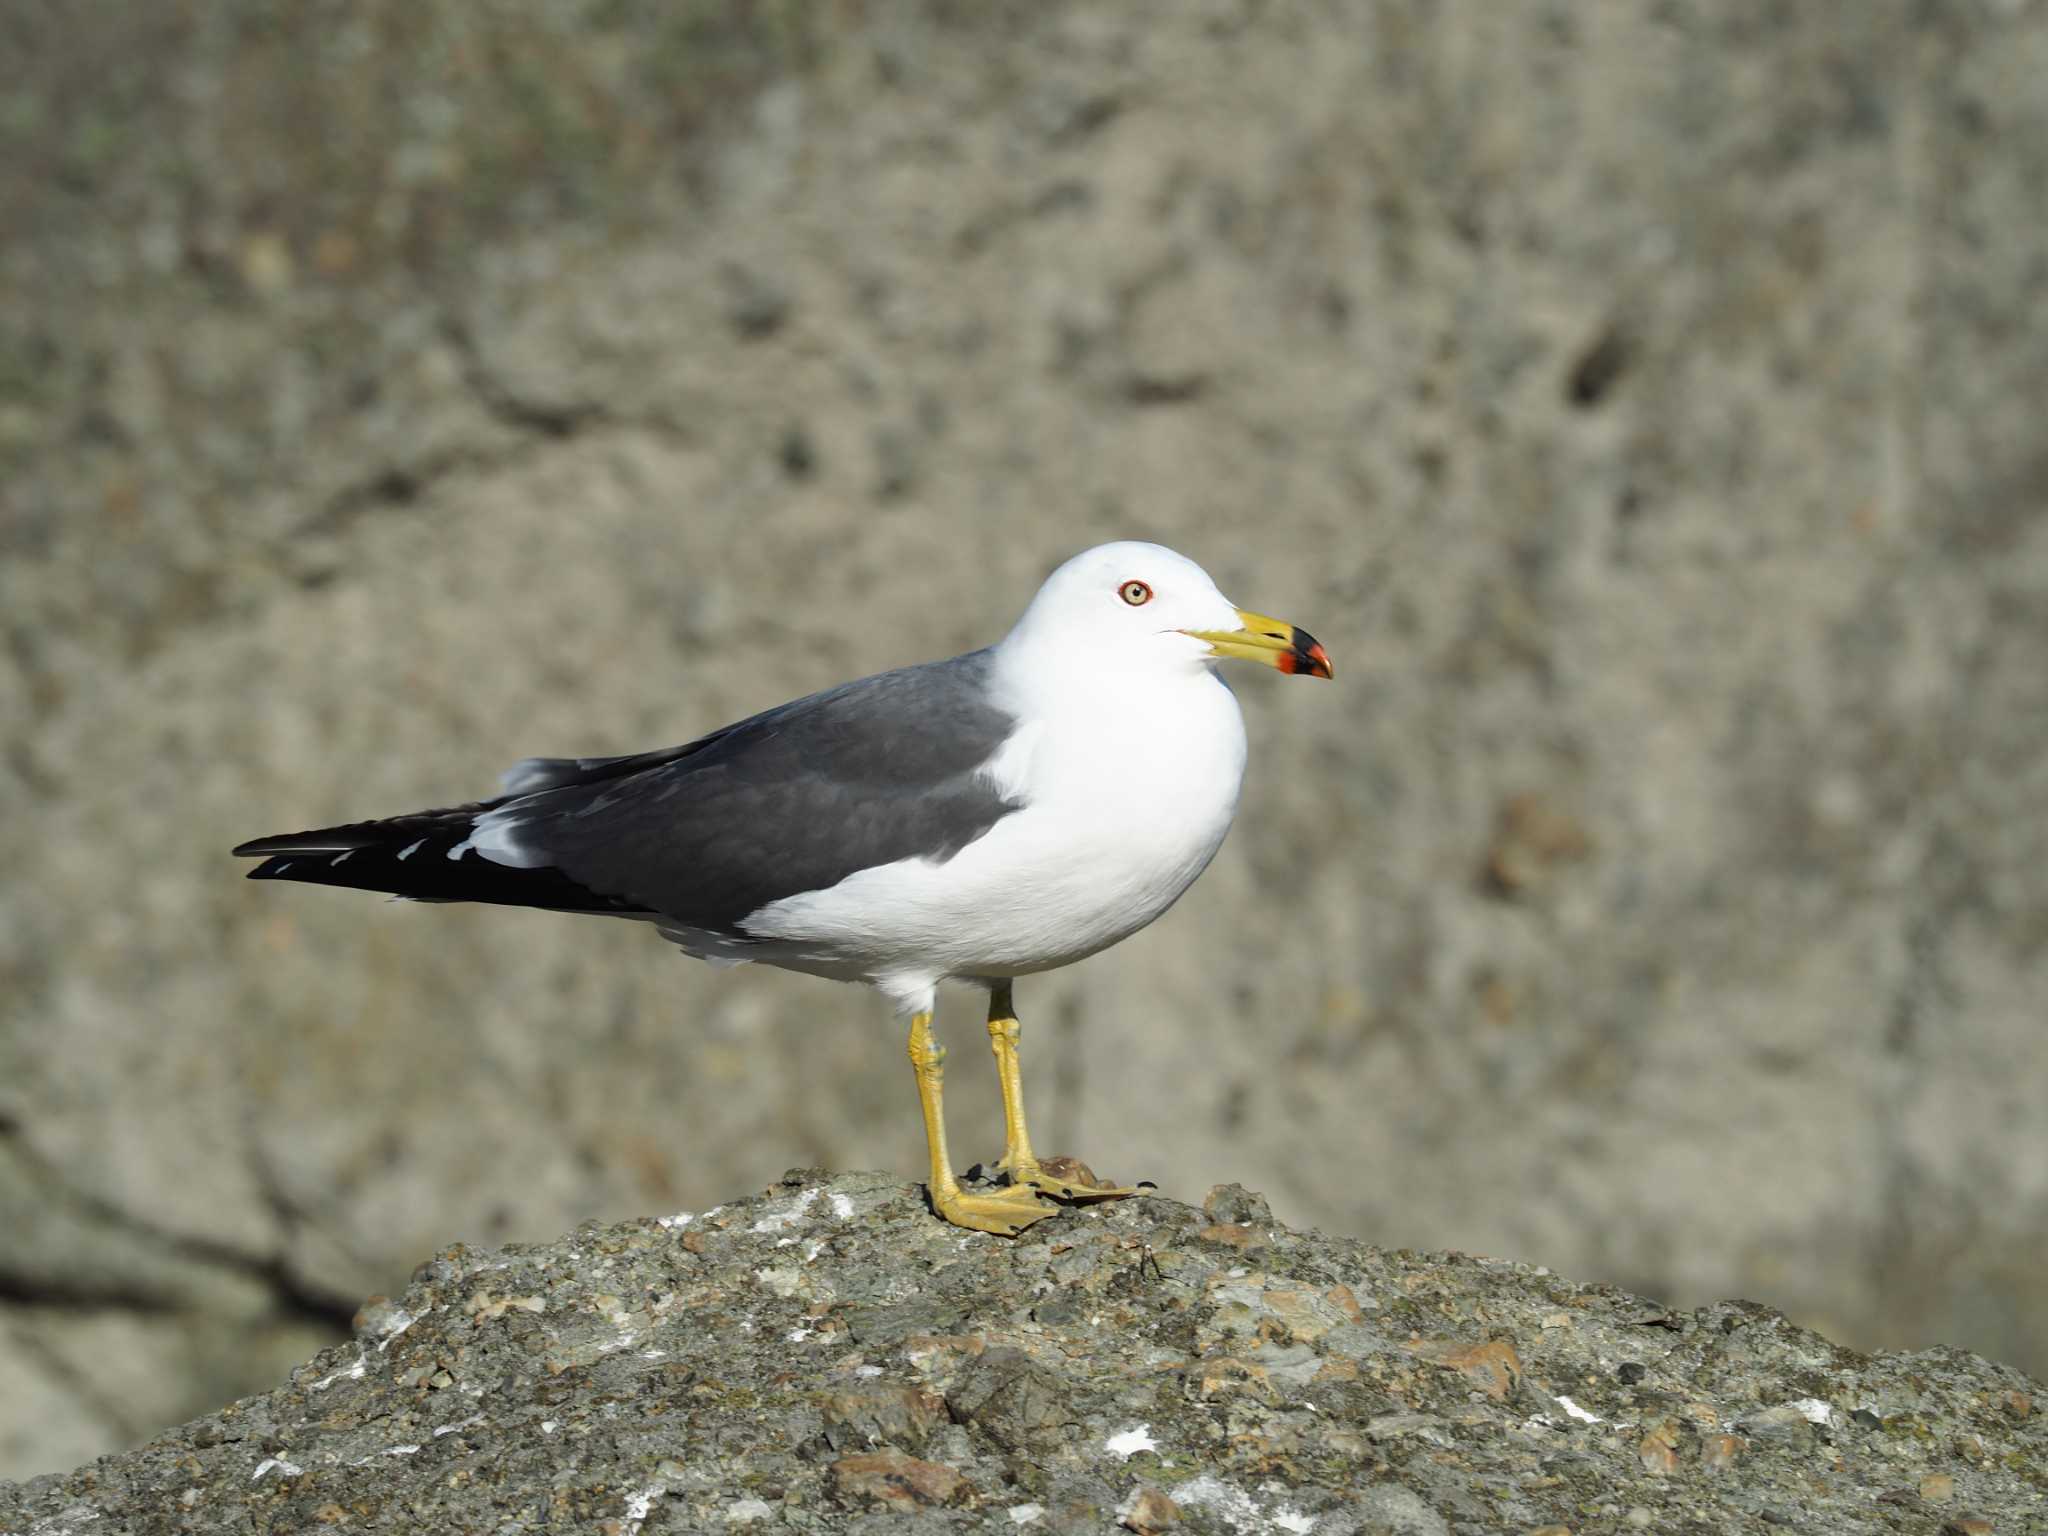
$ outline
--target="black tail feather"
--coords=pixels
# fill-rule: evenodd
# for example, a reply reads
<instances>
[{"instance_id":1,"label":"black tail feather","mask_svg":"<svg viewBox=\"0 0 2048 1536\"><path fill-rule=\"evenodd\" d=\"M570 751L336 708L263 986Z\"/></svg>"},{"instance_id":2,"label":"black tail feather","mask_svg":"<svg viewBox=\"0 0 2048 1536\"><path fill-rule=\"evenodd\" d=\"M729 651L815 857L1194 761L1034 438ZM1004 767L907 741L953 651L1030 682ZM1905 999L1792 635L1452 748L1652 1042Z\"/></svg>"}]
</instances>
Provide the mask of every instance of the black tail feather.
<instances>
[{"instance_id":1,"label":"black tail feather","mask_svg":"<svg viewBox=\"0 0 2048 1536\"><path fill-rule=\"evenodd\" d=\"M629 914L651 910L628 897L590 890L554 866L520 867L494 862L467 844L487 803L250 840L233 849L235 855L263 859L247 876L255 880L285 880L381 892L416 900L447 902L464 901L575 912Z\"/></svg>"}]
</instances>

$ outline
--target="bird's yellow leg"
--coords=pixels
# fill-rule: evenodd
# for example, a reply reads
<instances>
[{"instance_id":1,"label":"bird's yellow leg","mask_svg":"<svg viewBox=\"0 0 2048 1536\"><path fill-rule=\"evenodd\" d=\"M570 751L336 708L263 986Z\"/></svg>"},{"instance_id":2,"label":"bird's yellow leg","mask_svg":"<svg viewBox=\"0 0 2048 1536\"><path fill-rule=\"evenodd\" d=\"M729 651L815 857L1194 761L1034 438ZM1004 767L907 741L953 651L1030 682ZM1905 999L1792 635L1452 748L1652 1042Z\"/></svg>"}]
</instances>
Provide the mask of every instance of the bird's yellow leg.
<instances>
[{"instance_id":1,"label":"bird's yellow leg","mask_svg":"<svg viewBox=\"0 0 2048 1536\"><path fill-rule=\"evenodd\" d=\"M1013 1187L1026 1187L1069 1201L1095 1201L1126 1197L1138 1193L1135 1187L1103 1185L1080 1160L1064 1156L1041 1160L1031 1148L1022 1096L1019 1042L1022 1028L1015 1015L1010 981L1003 980L992 983L987 1027L998 1070L1005 1118L1005 1152L996 1169L1009 1175Z\"/></svg>"},{"instance_id":2,"label":"bird's yellow leg","mask_svg":"<svg viewBox=\"0 0 2048 1536\"><path fill-rule=\"evenodd\" d=\"M912 1015L907 1050L916 1078L930 1158L929 1194L935 1211L945 1220L958 1226L1012 1237L1058 1208L1038 1198L1033 1190L1020 1185L989 1194L963 1193L953 1173L947 1148L942 1105L944 1049L931 1039L931 1013L927 1010Z\"/></svg>"}]
</instances>

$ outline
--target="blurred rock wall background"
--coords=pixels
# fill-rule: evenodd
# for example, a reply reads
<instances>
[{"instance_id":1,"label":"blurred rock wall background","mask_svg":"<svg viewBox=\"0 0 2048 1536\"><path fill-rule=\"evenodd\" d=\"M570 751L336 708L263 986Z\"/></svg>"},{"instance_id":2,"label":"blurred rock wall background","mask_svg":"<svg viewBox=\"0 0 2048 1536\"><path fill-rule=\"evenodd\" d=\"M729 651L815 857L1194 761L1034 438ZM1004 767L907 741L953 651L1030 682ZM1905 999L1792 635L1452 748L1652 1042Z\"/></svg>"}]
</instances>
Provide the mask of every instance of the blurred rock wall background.
<instances>
[{"instance_id":1,"label":"blurred rock wall background","mask_svg":"<svg viewBox=\"0 0 2048 1536\"><path fill-rule=\"evenodd\" d=\"M2048 6L2016 0L1032 4L346 4L84 2L0 13L0 720L0 1476L63 1467L272 1381L437 1246L718 1201L801 1163L921 1170L921 1136L895 1026L862 992L767 972L711 973L631 926L242 883L238 838L476 796L515 758L664 745L818 685L997 638L1052 563L1101 538L1159 537L1203 561L1237 600L1312 627L1337 660L1334 686L1236 676L1258 749L1234 840L1172 917L1113 953L1019 989L1038 1139L1186 1197L1228 1177L1265 1189L1284 1218L1399 1245L1490 1251L1688 1301L1741 1293L1858 1345L1958 1343L2043 1371L2048 1259L2048 435ZM993 1152L1000 1119L972 999L952 999L954 1144Z\"/></svg>"}]
</instances>

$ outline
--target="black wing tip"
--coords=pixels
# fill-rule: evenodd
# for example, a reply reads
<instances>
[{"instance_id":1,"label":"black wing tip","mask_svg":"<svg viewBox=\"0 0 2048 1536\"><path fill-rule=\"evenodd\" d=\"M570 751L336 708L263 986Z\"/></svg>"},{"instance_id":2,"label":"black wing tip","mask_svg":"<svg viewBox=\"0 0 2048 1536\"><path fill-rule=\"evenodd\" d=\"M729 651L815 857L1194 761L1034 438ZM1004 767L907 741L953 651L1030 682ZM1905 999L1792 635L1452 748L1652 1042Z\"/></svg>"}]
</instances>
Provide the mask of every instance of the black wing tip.
<instances>
[{"instance_id":1,"label":"black wing tip","mask_svg":"<svg viewBox=\"0 0 2048 1536\"><path fill-rule=\"evenodd\" d=\"M272 857L282 855L318 856L324 854L328 855L370 846L366 840L349 840L323 839L318 832L262 837L241 843L231 850L231 857Z\"/></svg>"},{"instance_id":2,"label":"black wing tip","mask_svg":"<svg viewBox=\"0 0 2048 1536\"><path fill-rule=\"evenodd\" d=\"M262 858L262 862L247 870L245 878L252 880L297 880L316 879L311 870L331 868L334 854L330 852L306 853L302 851L278 852L252 849L249 855Z\"/></svg>"},{"instance_id":3,"label":"black wing tip","mask_svg":"<svg viewBox=\"0 0 2048 1536\"><path fill-rule=\"evenodd\" d=\"M367 890L419 901L466 902L594 914L652 915L652 909L630 898L591 891L554 866L524 867L499 866L470 851L457 861L446 856L460 827L448 827L437 840L431 832L399 848L395 840L346 848L292 837L260 839L238 846L235 853L263 858L244 878ZM418 862L407 864L406 857L423 843L428 845Z\"/></svg>"},{"instance_id":4,"label":"black wing tip","mask_svg":"<svg viewBox=\"0 0 2048 1536\"><path fill-rule=\"evenodd\" d=\"M465 807L458 810L423 812L389 819L309 829L287 834L274 834L242 842L231 850L232 857L318 856L372 849L393 839L439 829L435 823L451 824L451 817L466 816L475 808Z\"/></svg>"}]
</instances>

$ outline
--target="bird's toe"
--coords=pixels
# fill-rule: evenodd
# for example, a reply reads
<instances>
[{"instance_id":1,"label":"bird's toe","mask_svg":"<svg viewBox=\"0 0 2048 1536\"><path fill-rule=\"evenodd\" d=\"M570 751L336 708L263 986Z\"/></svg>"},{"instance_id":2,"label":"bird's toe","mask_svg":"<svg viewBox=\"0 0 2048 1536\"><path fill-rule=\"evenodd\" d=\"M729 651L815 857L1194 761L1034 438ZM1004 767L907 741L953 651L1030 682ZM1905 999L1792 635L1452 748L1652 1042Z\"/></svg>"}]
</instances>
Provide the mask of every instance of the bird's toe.
<instances>
[{"instance_id":1,"label":"bird's toe","mask_svg":"<svg viewBox=\"0 0 2048 1536\"><path fill-rule=\"evenodd\" d=\"M1054 1156L1035 1160L1021 1166L1001 1170L1013 1187L1023 1187L1065 1202L1090 1203L1133 1196L1152 1185L1123 1186L1102 1179L1084 1162L1072 1156Z\"/></svg>"},{"instance_id":2,"label":"bird's toe","mask_svg":"<svg viewBox=\"0 0 2048 1536\"><path fill-rule=\"evenodd\" d=\"M1059 1206L1038 1198L1032 1190L1019 1186L1011 1189L972 1194L962 1192L942 1193L933 1195L933 1208L940 1217L956 1226L1003 1236L1016 1236L1032 1224L1058 1212Z\"/></svg>"}]
</instances>

